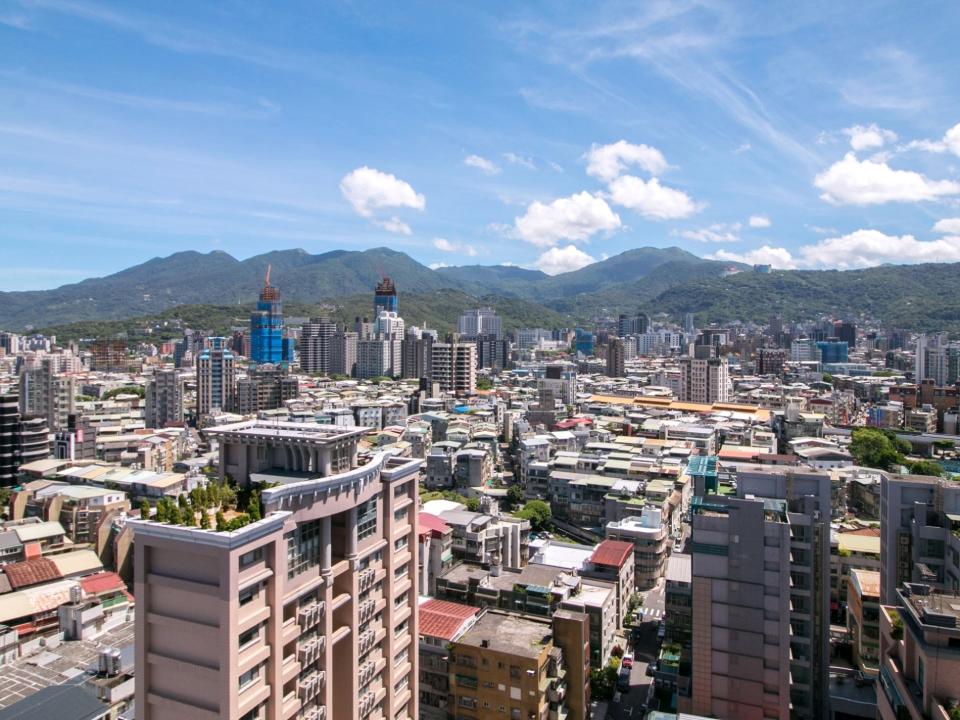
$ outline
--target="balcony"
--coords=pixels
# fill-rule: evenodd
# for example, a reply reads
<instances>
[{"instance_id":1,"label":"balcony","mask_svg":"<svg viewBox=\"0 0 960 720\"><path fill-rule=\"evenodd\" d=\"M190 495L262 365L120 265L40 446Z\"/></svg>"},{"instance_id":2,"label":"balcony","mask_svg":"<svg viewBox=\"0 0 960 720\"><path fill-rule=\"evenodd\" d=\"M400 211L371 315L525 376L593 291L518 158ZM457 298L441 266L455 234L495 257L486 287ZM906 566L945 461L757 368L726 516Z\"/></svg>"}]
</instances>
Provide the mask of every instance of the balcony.
<instances>
[{"instance_id":1,"label":"balcony","mask_svg":"<svg viewBox=\"0 0 960 720\"><path fill-rule=\"evenodd\" d=\"M322 670L311 673L299 681L298 686L298 695L302 703L307 703L317 696L324 686L325 680L325 674Z\"/></svg>"},{"instance_id":2,"label":"balcony","mask_svg":"<svg viewBox=\"0 0 960 720\"><path fill-rule=\"evenodd\" d=\"M297 613L297 622L301 629L303 631L316 625L321 621L324 604L321 600L316 602L312 602L299 609Z\"/></svg>"},{"instance_id":3,"label":"balcony","mask_svg":"<svg viewBox=\"0 0 960 720\"><path fill-rule=\"evenodd\" d=\"M358 675L358 683L361 687L366 685L373 679L377 672L377 662L372 660L363 664L360 669Z\"/></svg>"},{"instance_id":4,"label":"balcony","mask_svg":"<svg viewBox=\"0 0 960 720\"><path fill-rule=\"evenodd\" d=\"M360 606L358 610L358 618L361 623L365 622L373 618L376 610L376 600L372 598L367 598Z\"/></svg>"},{"instance_id":5,"label":"balcony","mask_svg":"<svg viewBox=\"0 0 960 720\"><path fill-rule=\"evenodd\" d=\"M373 691L368 691L361 696L358 703L358 713L360 717L365 717L371 713L376 704L376 695Z\"/></svg>"},{"instance_id":6,"label":"balcony","mask_svg":"<svg viewBox=\"0 0 960 720\"><path fill-rule=\"evenodd\" d=\"M304 720L326 720L326 706L321 706L319 707L313 707L306 710L301 718Z\"/></svg>"},{"instance_id":7,"label":"balcony","mask_svg":"<svg viewBox=\"0 0 960 720\"><path fill-rule=\"evenodd\" d=\"M359 591L363 592L372 588L375 582L376 572L374 568L369 568L358 573L358 583Z\"/></svg>"},{"instance_id":8,"label":"balcony","mask_svg":"<svg viewBox=\"0 0 960 720\"><path fill-rule=\"evenodd\" d=\"M375 644L378 636L374 630L368 630L359 636L358 641L358 646L359 654L363 655L367 652L372 649Z\"/></svg>"},{"instance_id":9,"label":"balcony","mask_svg":"<svg viewBox=\"0 0 960 720\"><path fill-rule=\"evenodd\" d=\"M315 638L299 645L297 649L297 659L303 667L312 664L318 660L323 648L323 638Z\"/></svg>"},{"instance_id":10,"label":"balcony","mask_svg":"<svg viewBox=\"0 0 960 720\"><path fill-rule=\"evenodd\" d=\"M555 680L549 684L547 691L547 700L552 703L562 703L564 700L566 692L566 684Z\"/></svg>"}]
</instances>

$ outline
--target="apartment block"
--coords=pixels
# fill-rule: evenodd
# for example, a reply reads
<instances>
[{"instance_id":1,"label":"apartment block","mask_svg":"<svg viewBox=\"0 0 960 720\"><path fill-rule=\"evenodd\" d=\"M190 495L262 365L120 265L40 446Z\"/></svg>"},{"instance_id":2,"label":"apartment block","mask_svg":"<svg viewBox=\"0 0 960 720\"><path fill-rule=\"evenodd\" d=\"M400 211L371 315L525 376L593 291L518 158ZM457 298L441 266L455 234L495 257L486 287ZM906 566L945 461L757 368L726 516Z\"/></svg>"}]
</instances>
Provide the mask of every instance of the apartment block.
<instances>
[{"instance_id":1,"label":"apartment block","mask_svg":"<svg viewBox=\"0 0 960 720\"><path fill-rule=\"evenodd\" d=\"M420 670L418 688L421 720L446 720L449 716L450 668L448 645L456 641L473 626L482 611L477 608L435 599L431 599L419 604L419 664Z\"/></svg>"},{"instance_id":2,"label":"apartment block","mask_svg":"<svg viewBox=\"0 0 960 720\"><path fill-rule=\"evenodd\" d=\"M196 371L197 395L197 416L203 416L219 410L226 411L234 407L236 387L236 378L235 355L226 347L226 339L221 337L208 338L210 344L197 354Z\"/></svg>"},{"instance_id":3,"label":"apartment block","mask_svg":"<svg viewBox=\"0 0 960 720\"><path fill-rule=\"evenodd\" d=\"M687 402L702 403L724 403L730 401L730 383L728 362L725 357L685 357L680 360L681 366L680 399Z\"/></svg>"},{"instance_id":4,"label":"apartment block","mask_svg":"<svg viewBox=\"0 0 960 720\"><path fill-rule=\"evenodd\" d=\"M74 378L60 374L58 360L48 357L43 359L39 368L26 370L20 375L19 390L20 411L23 416L44 418L49 429L53 431L57 431L66 427L69 415L75 411L75 399L76 391Z\"/></svg>"},{"instance_id":5,"label":"apartment block","mask_svg":"<svg viewBox=\"0 0 960 720\"><path fill-rule=\"evenodd\" d=\"M449 643L450 687L448 716L457 720L476 720L493 717L584 720L587 716L589 691L588 622L583 615L569 611L557 611L551 620L531 619L487 609L458 640Z\"/></svg>"},{"instance_id":6,"label":"apartment block","mask_svg":"<svg viewBox=\"0 0 960 720\"><path fill-rule=\"evenodd\" d=\"M877 709L880 720L952 720L957 714L957 699L960 694L960 595L939 593L929 585L918 583L905 583L896 589L894 602L880 607L880 671L877 694Z\"/></svg>"},{"instance_id":7,"label":"apartment block","mask_svg":"<svg viewBox=\"0 0 960 720\"><path fill-rule=\"evenodd\" d=\"M264 482L270 486L262 491L263 519L228 533L135 520L135 593L138 601L136 698L138 719L178 718L256 720L411 719L418 717L417 674L417 615L416 508L420 462L381 453L359 462L355 446L362 431L299 424L250 421L211 430L221 445L221 473L230 473L242 487Z\"/></svg>"},{"instance_id":8,"label":"apartment block","mask_svg":"<svg viewBox=\"0 0 960 720\"><path fill-rule=\"evenodd\" d=\"M960 591L960 538L957 533L960 529L960 484L933 476L885 474L881 478L880 500L881 524L881 538L880 557L882 570L881 602L892 605L896 600L898 589L905 582L923 582L953 593Z\"/></svg>"},{"instance_id":9,"label":"apartment block","mask_svg":"<svg viewBox=\"0 0 960 720\"><path fill-rule=\"evenodd\" d=\"M461 394L474 394L476 387L476 345L472 343L451 342L453 343L434 343L431 348L431 379L440 385L441 391Z\"/></svg>"},{"instance_id":10,"label":"apartment block","mask_svg":"<svg viewBox=\"0 0 960 720\"><path fill-rule=\"evenodd\" d=\"M184 382L181 372L177 370L158 370L147 383L145 393L145 418L146 426L150 428L159 428L182 423L184 419Z\"/></svg>"}]
</instances>

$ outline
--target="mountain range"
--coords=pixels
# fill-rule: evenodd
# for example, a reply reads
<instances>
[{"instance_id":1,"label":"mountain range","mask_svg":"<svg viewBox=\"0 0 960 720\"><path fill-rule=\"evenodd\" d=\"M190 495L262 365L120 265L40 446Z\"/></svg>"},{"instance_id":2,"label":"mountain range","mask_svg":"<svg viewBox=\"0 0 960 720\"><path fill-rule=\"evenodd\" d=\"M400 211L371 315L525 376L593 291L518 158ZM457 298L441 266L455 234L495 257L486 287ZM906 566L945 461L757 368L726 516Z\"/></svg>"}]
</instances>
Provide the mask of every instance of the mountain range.
<instances>
[{"instance_id":1,"label":"mountain range","mask_svg":"<svg viewBox=\"0 0 960 720\"><path fill-rule=\"evenodd\" d=\"M763 320L776 312L789 320L825 315L876 320L894 326L923 330L960 330L960 297L955 290L960 264L900 265L848 271L778 271L762 274L743 264L704 259L678 248L641 247L575 270L550 277L540 271L505 265L428 268L403 253L381 247L363 251L335 251L314 255L302 250L273 251L240 261L221 250L205 253L189 251L153 259L117 273L50 290L0 293L0 329L17 330L132 318L170 318L188 311L186 306L217 305L223 318L234 311L241 318L260 291L268 265L272 267L271 279L290 307L300 304L307 313L323 305L338 317L371 312L373 286L384 274L391 277L399 290L402 313L411 322L431 321L449 326L461 309L482 301L508 314L506 325L586 322L592 317L620 312L665 312L675 317L693 311L700 321ZM423 317L409 315L415 307Z\"/></svg>"}]
</instances>

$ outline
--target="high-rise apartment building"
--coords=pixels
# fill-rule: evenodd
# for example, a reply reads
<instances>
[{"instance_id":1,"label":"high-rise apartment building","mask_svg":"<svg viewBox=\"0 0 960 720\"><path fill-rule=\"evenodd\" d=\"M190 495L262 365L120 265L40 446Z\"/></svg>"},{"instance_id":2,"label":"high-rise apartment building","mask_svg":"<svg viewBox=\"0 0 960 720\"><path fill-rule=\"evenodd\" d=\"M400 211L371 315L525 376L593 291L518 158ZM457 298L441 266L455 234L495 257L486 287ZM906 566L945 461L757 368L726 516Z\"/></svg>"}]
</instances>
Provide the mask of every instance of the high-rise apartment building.
<instances>
[{"instance_id":1,"label":"high-rise apartment building","mask_svg":"<svg viewBox=\"0 0 960 720\"><path fill-rule=\"evenodd\" d=\"M613 338L608 342L607 355L607 369L606 374L610 377L624 377L625 373L625 349L623 340L617 338Z\"/></svg>"},{"instance_id":2,"label":"high-rise apartment building","mask_svg":"<svg viewBox=\"0 0 960 720\"><path fill-rule=\"evenodd\" d=\"M90 369L98 372L122 371L126 370L127 347L125 342L113 340L99 340L89 344L87 349L90 353Z\"/></svg>"},{"instance_id":3,"label":"high-rise apartment building","mask_svg":"<svg viewBox=\"0 0 960 720\"><path fill-rule=\"evenodd\" d=\"M358 342L358 336L357 332L339 331L330 339L330 374L344 375L350 377L356 377Z\"/></svg>"},{"instance_id":4,"label":"high-rise apartment building","mask_svg":"<svg viewBox=\"0 0 960 720\"><path fill-rule=\"evenodd\" d=\"M952 593L960 592L960 542L953 532L954 525L960 531L960 523L953 521L950 517L960 517L960 484L948 479L931 476L885 474L881 476L880 498L881 558L881 586L880 599L883 604L894 604L897 600L897 590L904 582L922 582Z\"/></svg>"},{"instance_id":5,"label":"high-rise apartment building","mask_svg":"<svg viewBox=\"0 0 960 720\"><path fill-rule=\"evenodd\" d=\"M429 377L432 373L432 346L435 338L430 334L424 333L418 328L409 328L406 333L402 342L401 377L411 379L418 379L424 377Z\"/></svg>"},{"instance_id":6,"label":"high-rise apartment building","mask_svg":"<svg viewBox=\"0 0 960 720\"><path fill-rule=\"evenodd\" d=\"M737 718L828 718L829 625L830 477L826 472L770 469L757 467L738 470L736 496L711 493L698 494L692 502L692 558L691 697L681 699L681 710L709 716Z\"/></svg>"},{"instance_id":7,"label":"high-rise apartment building","mask_svg":"<svg viewBox=\"0 0 960 720\"><path fill-rule=\"evenodd\" d=\"M356 368L355 374L357 378L371 378L383 376L392 377L400 375L402 360L402 340L376 338L357 341Z\"/></svg>"},{"instance_id":8,"label":"high-rise apartment building","mask_svg":"<svg viewBox=\"0 0 960 720\"><path fill-rule=\"evenodd\" d=\"M169 425L182 423L184 419L184 380L180 370L157 370L147 383L145 393L145 421L148 428L163 428Z\"/></svg>"},{"instance_id":9,"label":"high-rise apartment building","mask_svg":"<svg viewBox=\"0 0 960 720\"><path fill-rule=\"evenodd\" d=\"M618 336L622 338L631 335L643 334L647 332L649 327L649 318L645 313L641 313L633 317L623 314L619 314L617 330Z\"/></svg>"},{"instance_id":10,"label":"high-rise apartment building","mask_svg":"<svg viewBox=\"0 0 960 720\"><path fill-rule=\"evenodd\" d=\"M366 430L251 421L209 430L220 443L220 470L248 488L255 478L274 485L262 491L263 519L230 532L135 521L135 591L137 599L136 715L143 720L181 719L262 720L417 719L418 715L417 518L419 461L379 452L362 465L357 461L357 443Z\"/></svg>"},{"instance_id":11,"label":"high-rise apartment building","mask_svg":"<svg viewBox=\"0 0 960 720\"><path fill-rule=\"evenodd\" d=\"M431 349L432 380L440 385L442 391L461 394L474 394L476 387L476 345L472 343L454 342L434 343Z\"/></svg>"},{"instance_id":12,"label":"high-rise apartment building","mask_svg":"<svg viewBox=\"0 0 960 720\"><path fill-rule=\"evenodd\" d=\"M208 337L208 343L197 356L197 416L207 415L216 410L228 411L234 408L236 388L236 375L235 358L231 350L227 349L225 337Z\"/></svg>"},{"instance_id":13,"label":"high-rise apartment building","mask_svg":"<svg viewBox=\"0 0 960 720\"><path fill-rule=\"evenodd\" d=\"M756 370L758 375L770 375L777 376L782 375L787 356L787 351L779 348L758 348L756 358Z\"/></svg>"},{"instance_id":14,"label":"high-rise apartment building","mask_svg":"<svg viewBox=\"0 0 960 720\"><path fill-rule=\"evenodd\" d=\"M849 348L846 342L841 341L836 338L817 342L816 345L820 352L820 360L823 364L844 363L848 362L848 358Z\"/></svg>"},{"instance_id":15,"label":"high-rise apartment building","mask_svg":"<svg viewBox=\"0 0 960 720\"><path fill-rule=\"evenodd\" d=\"M57 370L57 361L47 356L42 360L39 368L26 370L20 375L19 393L20 411L23 416L43 417L49 428L55 431L65 427L69 415L75 411L75 382L73 377L60 374Z\"/></svg>"},{"instance_id":16,"label":"high-rise apartment building","mask_svg":"<svg viewBox=\"0 0 960 720\"><path fill-rule=\"evenodd\" d=\"M476 357L478 369L485 368L499 371L510 368L510 341L499 339L494 334L476 336L473 341L477 349Z\"/></svg>"},{"instance_id":17,"label":"high-rise apartment building","mask_svg":"<svg viewBox=\"0 0 960 720\"><path fill-rule=\"evenodd\" d=\"M328 374L332 373L331 366L332 341L337 332L337 325L328 318L322 317L313 318L302 326L299 342L299 364L302 371L309 373L317 373Z\"/></svg>"},{"instance_id":18,"label":"high-rise apartment building","mask_svg":"<svg viewBox=\"0 0 960 720\"><path fill-rule=\"evenodd\" d=\"M16 393L1 393L0 398L0 487L15 485L20 462L20 422L19 401Z\"/></svg>"},{"instance_id":19,"label":"high-rise apartment building","mask_svg":"<svg viewBox=\"0 0 960 720\"><path fill-rule=\"evenodd\" d=\"M680 389L680 399L687 402L704 403L712 404L729 402L730 384L728 362L726 357L685 357L680 359L681 366Z\"/></svg>"},{"instance_id":20,"label":"high-rise apartment building","mask_svg":"<svg viewBox=\"0 0 960 720\"><path fill-rule=\"evenodd\" d=\"M234 410L243 415L255 414L261 411L282 408L285 402L298 396L299 390L297 377L290 375L285 367L273 365L260 365L251 369L247 377L237 382Z\"/></svg>"},{"instance_id":21,"label":"high-rise apartment building","mask_svg":"<svg viewBox=\"0 0 960 720\"><path fill-rule=\"evenodd\" d=\"M465 338L471 338L482 335L495 335L497 339L502 339L501 319L492 307L479 307L463 312L458 321L458 333Z\"/></svg>"},{"instance_id":22,"label":"high-rise apartment building","mask_svg":"<svg viewBox=\"0 0 960 720\"><path fill-rule=\"evenodd\" d=\"M254 363L278 364L286 360L284 350L282 302L279 289L270 285L270 266L268 266L256 309L250 316L250 360Z\"/></svg>"},{"instance_id":23,"label":"high-rise apartment building","mask_svg":"<svg viewBox=\"0 0 960 720\"><path fill-rule=\"evenodd\" d=\"M834 332L836 337L841 341L846 343L849 349L855 349L856 345L856 340L857 330L856 326L853 322L845 321L834 323Z\"/></svg>"},{"instance_id":24,"label":"high-rise apartment building","mask_svg":"<svg viewBox=\"0 0 960 720\"><path fill-rule=\"evenodd\" d=\"M960 381L960 343L950 342L947 333L939 333L932 336L920 334L917 339L915 347L915 381L920 384L923 380L933 380L936 385L941 386L949 385Z\"/></svg>"}]
</instances>

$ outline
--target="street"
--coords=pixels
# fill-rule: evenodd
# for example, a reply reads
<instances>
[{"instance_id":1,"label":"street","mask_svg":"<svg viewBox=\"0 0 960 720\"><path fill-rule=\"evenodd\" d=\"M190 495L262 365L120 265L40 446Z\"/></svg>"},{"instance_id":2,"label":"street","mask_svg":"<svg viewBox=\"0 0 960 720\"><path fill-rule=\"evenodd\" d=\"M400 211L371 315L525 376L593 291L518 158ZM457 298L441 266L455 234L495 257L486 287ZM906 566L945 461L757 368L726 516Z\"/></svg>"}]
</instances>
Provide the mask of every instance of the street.
<instances>
[{"instance_id":1,"label":"street","mask_svg":"<svg viewBox=\"0 0 960 720\"><path fill-rule=\"evenodd\" d=\"M664 581L660 580L657 586L646 593L645 600L640 612L644 619L640 625L638 641L631 646L630 651L635 658L630 677L630 690L618 693L619 700L610 704L608 717L618 720L637 720L646 716L640 708L645 705L653 679L646 675L647 666L657 660L660 644L657 637L657 630L664 611Z\"/></svg>"}]
</instances>

